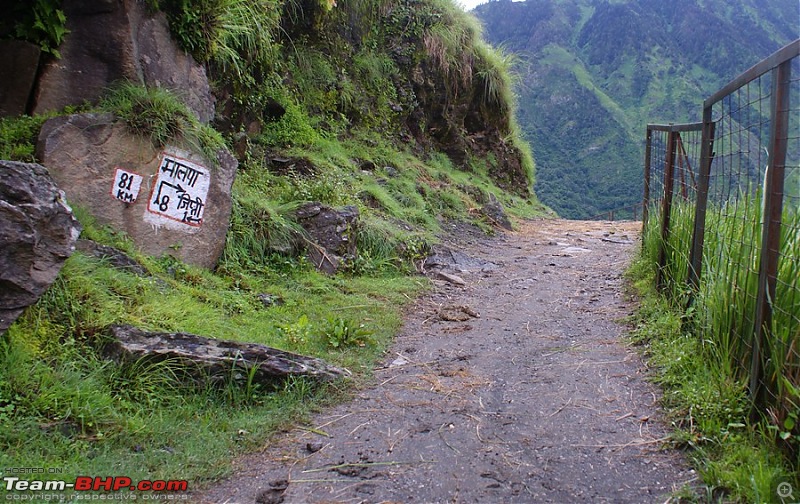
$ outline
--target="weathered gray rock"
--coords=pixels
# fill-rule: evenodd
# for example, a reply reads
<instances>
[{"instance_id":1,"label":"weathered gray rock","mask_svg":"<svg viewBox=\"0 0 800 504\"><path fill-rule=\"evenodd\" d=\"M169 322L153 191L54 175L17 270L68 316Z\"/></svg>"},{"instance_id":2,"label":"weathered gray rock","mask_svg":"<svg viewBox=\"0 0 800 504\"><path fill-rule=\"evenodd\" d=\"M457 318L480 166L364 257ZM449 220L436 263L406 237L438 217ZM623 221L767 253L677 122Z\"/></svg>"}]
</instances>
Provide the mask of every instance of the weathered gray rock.
<instances>
[{"instance_id":1,"label":"weathered gray rock","mask_svg":"<svg viewBox=\"0 0 800 504\"><path fill-rule=\"evenodd\" d=\"M480 211L482 215L488 219L493 224L508 230L513 230L513 226L502 205L497 199L494 194L489 193L489 201L484 204Z\"/></svg>"},{"instance_id":2,"label":"weathered gray rock","mask_svg":"<svg viewBox=\"0 0 800 504\"><path fill-rule=\"evenodd\" d=\"M458 250L454 250L446 246L439 244L432 246L430 255L425 258L422 265L423 272L428 271L434 273L447 269L460 272L490 271L497 268L497 264L478 258L470 256Z\"/></svg>"},{"instance_id":3,"label":"weathered gray rock","mask_svg":"<svg viewBox=\"0 0 800 504\"><path fill-rule=\"evenodd\" d=\"M92 103L115 81L128 80L152 86L161 86L175 91L204 123L214 118L214 100L204 68L181 50L171 38L166 17L162 12L151 16L147 11L145 3L139 0L107 0L92 2L81 0L64 0L63 9L67 18L67 27L70 31L59 48L61 59L50 61L42 67L34 95L34 113L41 113L83 103L86 99Z\"/></svg>"},{"instance_id":4,"label":"weathered gray rock","mask_svg":"<svg viewBox=\"0 0 800 504\"><path fill-rule=\"evenodd\" d=\"M357 230L359 214L357 207L353 206L346 206L340 209L335 209L317 202L312 202L303 205L295 211L297 222L304 228L311 242L306 244L310 259L318 269L330 274L335 273L343 259L355 257L357 253L357 246L355 236Z\"/></svg>"},{"instance_id":5,"label":"weathered gray rock","mask_svg":"<svg viewBox=\"0 0 800 504\"><path fill-rule=\"evenodd\" d=\"M208 123L214 119L215 111L215 102L204 66L200 65L189 55L180 49L171 37L166 16L162 11L151 18L144 19L137 33L138 63L145 85L153 87L161 87L175 91L185 104L196 113L201 122ZM140 7L143 2L136 2Z\"/></svg>"},{"instance_id":6,"label":"weathered gray rock","mask_svg":"<svg viewBox=\"0 0 800 504\"><path fill-rule=\"evenodd\" d=\"M44 167L40 165L5 161L0 161L0 324L0 333L4 332L22 312L24 308L36 302L56 278L64 262L72 253L81 228L61 193Z\"/></svg>"},{"instance_id":7,"label":"weathered gray rock","mask_svg":"<svg viewBox=\"0 0 800 504\"><path fill-rule=\"evenodd\" d=\"M231 214L231 189L238 162L226 151L218 151L216 164L197 154L174 147L155 149L148 140L129 133L125 125L114 121L112 116L105 114L78 114L49 120L42 127L37 146L37 155L56 181L65 191L70 202L85 208L102 224L106 224L129 234L138 248L149 255L170 254L188 263L213 269L222 252ZM182 164L164 163L164 154Z\"/></svg>"},{"instance_id":8,"label":"weathered gray rock","mask_svg":"<svg viewBox=\"0 0 800 504\"><path fill-rule=\"evenodd\" d=\"M150 362L171 361L182 365L183 369L195 382L204 383L208 381L225 383L232 378L236 381L245 382L252 376L252 384L273 384L278 380L294 376L303 376L322 381L328 381L348 375L347 371L333 366L320 359L296 354L257 344L212 339L185 333L163 333L147 332L129 325L115 325L108 328L112 339L103 350L108 357L121 362L137 362L143 359Z\"/></svg>"},{"instance_id":9,"label":"weathered gray rock","mask_svg":"<svg viewBox=\"0 0 800 504\"><path fill-rule=\"evenodd\" d=\"M0 117L18 116L24 114L33 88L39 62L40 50L38 46L24 41L16 40L0 40L0 73L3 77L0 81Z\"/></svg>"},{"instance_id":10,"label":"weathered gray rock","mask_svg":"<svg viewBox=\"0 0 800 504\"><path fill-rule=\"evenodd\" d=\"M85 255L106 261L112 266L118 269L132 273L138 276L147 276L148 273L144 266L120 250L116 248L100 244L91 240L85 239L79 239L76 245L76 249Z\"/></svg>"}]
</instances>

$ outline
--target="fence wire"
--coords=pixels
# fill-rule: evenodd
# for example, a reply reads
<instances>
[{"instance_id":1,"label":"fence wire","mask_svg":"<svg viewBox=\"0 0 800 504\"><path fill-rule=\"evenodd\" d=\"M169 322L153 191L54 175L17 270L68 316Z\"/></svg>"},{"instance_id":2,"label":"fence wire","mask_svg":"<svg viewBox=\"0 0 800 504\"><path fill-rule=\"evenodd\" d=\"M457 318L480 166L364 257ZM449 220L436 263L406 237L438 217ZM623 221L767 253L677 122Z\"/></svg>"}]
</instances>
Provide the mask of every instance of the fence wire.
<instances>
[{"instance_id":1,"label":"fence wire","mask_svg":"<svg viewBox=\"0 0 800 504\"><path fill-rule=\"evenodd\" d=\"M694 211L697 195L702 137L701 133L702 123L663 126L650 125L647 132L650 138L649 155L649 187L648 216L660 216L657 227L658 239L663 246L657 255L658 269L657 283L662 290L667 290L670 297L678 298L684 287L690 251L686 244L691 241L692 227L688 214ZM669 219L664 219L664 211L668 211Z\"/></svg>"},{"instance_id":2,"label":"fence wire","mask_svg":"<svg viewBox=\"0 0 800 504\"><path fill-rule=\"evenodd\" d=\"M703 327L721 336L721 347L741 378L747 377L751 366L753 341L756 330L756 307L759 277L763 219L764 176L766 172L770 131L771 76L766 74L748 83L725 97L713 106L713 116L716 122L715 153L709 176L708 207L705 221L706 235L703 259L703 280L699 296L712 309L704 311Z\"/></svg>"},{"instance_id":3,"label":"fence wire","mask_svg":"<svg viewBox=\"0 0 800 504\"><path fill-rule=\"evenodd\" d=\"M787 140L787 155L784 178L784 187L781 238L776 291L773 309L772 331L777 348L771 349L771 354L784 359L782 374L787 383L778 383L777 391L779 403L792 401L796 413L800 416L800 398L796 396L800 391L800 58L795 58L792 76L789 83L789 120ZM791 391L789 387L794 387L794 398Z\"/></svg>"},{"instance_id":4,"label":"fence wire","mask_svg":"<svg viewBox=\"0 0 800 504\"><path fill-rule=\"evenodd\" d=\"M695 330L711 343L715 357L727 363L736 377L748 384L756 413L766 417L780 428L798 431L800 409L800 39L746 72L706 101L703 125L648 125L645 166L644 245L653 249L651 257L658 257L657 281L661 291L675 302L694 307ZM707 142L710 147L703 160L703 145Z\"/></svg>"}]
</instances>

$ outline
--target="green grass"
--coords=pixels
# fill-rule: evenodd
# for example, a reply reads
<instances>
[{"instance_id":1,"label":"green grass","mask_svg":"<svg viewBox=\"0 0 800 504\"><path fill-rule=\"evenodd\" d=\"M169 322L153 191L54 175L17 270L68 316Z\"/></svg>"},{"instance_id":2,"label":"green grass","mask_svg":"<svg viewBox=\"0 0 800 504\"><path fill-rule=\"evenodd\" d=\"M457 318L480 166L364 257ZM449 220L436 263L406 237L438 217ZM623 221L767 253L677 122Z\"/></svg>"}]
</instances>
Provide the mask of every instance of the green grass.
<instances>
[{"instance_id":1,"label":"green grass","mask_svg":"<svg viewBox=\"0 0 800 504\"><path fill-rule=\"evenodd\" d=\"M35 145L41 126L48 117L44 116L24 116L17 118L0 118L0 159L25 162L35 162Z\"/></svg>"},{"instance_id":2,"label":"green grass","mask_svg":"<svg viewBox=\"0 0 800 504\"><path fill-rule=\"evenodd\" d=\"M149 88L130 82L123 82L110 89L98 105L100 109L112 113L120 120L124 122L132 133L149 138L154 146L159 148L170 143L180 143L199 151L212 163L217 163L217 152L226 146L222 135L209 126L202 124L194 114L171 92L165 89L156 87Z\"/></svg>"},{"instance_id":3,"label":"green grass","mask_svg":"<svg viewBox=\"0 0 800 504\"><path fill-rule=\"evenodd\" d=\"M120 248L143 264L149 275L139 276L78 252L68 260L53 287L0 338L0 467L49 467L63 469L62 477L113 472L137 479L189 479L193 488L229 473L233 456L262 446L278 429L304 420L311 411L352 392L369 374L400 326L403 306L429 286L415 271L446 223L458 219L492 230L476 210L493 193L515 217L533 217L547 212L535 198L510 194L497 187L505 157L518 155L532 182L534 162L514 120L508 57L479 42L478 23L450 0L432 0L419 3L359 1L340 3L251 2L247 0L149 0L149 5L167 12L173 34L186 50L206 64L218 97L218 131L200 124L172 92L125 83L112 89L95 110L111 111L133 131L159 145L174 141L201 150L212 162L223 143L245 145L234 186L232 217L223 255L214 272L181 263L169 257L144 257L124 234L98 225L84 210L75 209L84 227L83 237ZM231 380L221 386L184 384L177 363L117 365L104 360L101 350L109 325L120 323L158 331L180 332L264 344L325 359L354 373L354 380L320 387L300 378L269 389ZM293 210L306 201L358 206L361 216L356 236L360 252L334 277L316 272L303 255L304 232L293 219ZM474 104L486 129L503 135L496 154L469 153L466 165L457 167L426 138L428 105L447 99L456 110ZM0 156L35 162L34 145L44 117L0 120ZM428 67L441 69L448 96L417 97L411 77L419 68L425 79L440 79ZM310 168L278 174L269 161L277 156L301 160ZM283 304L265 308L260 295L281 297Z\"/></svg>"},{"instance_id":4,"label":"green grass","mask_svg":"<svg viewBox=\"0 0 800 504\"><path fill-rule=\"evenodd\" d=\"M772 357L768 360L766 376L772 377L770 406L757 421L751 421L748 385L757 274L758 252L753 245L760 242L760 198L743 195L725 206L710 206L707 219L702 282L691 307L686 310L689 293L686 277L693 212L689 205L677 203L673 209L670 238L667 244L666 288L658 294L653 284L658 246L661 240L656 211L652 212L643 236L644 244L641 256L628 272L643 300L635 321L634 340L644 345L649 362L657 369L657 381L665 387L664 403L676 429L673 438L676 445L690 449L689 455L700 472L713 500L723 496L726 501L762 502L773 499L776 481L787 479L797 487L798 443L795 419L800 411L797 383L797 354L789 351L798 344L798 258L797 215L788 211L784 217L785 229L779 283L782 287L775 300L775 316L767 350Z\"/></svg>"},{"instance_id":5,"label":"green grass","mask_svg":"<svg viewBox=\"0 0 800 504\"><path fill-rule=\"evenodd\" d=\"M252 73L268 67L271 59L276 58L280 45L279 41L282 1L258 2L248 0L148 0L156 7L166 12L173 36L181 47L201 62L211 62L213 74L224 74L238 86L252 86Z\"/></svg>"},{"instance_id":6,"label":"green grass","mask_svg":"<svg viewBox=\"0 0 800 504\"><path fill-rule=\"evenodd\" d=\"M474 73L474 66L481 29L477 19L456 6L448 0L437 0L432 3L435 10L439 11L439 18L423 33L423 43L427 54L434 64L438 66L446 81L451 84L451 92L456 95L461 90L465 90L471 87Z\"/></svg>"},{"instance_id":7,"label":"green grass","mask_svg":"<svg viewBox=\"0 0 800 504\"><path fill-rule=\"evenodd\" d=\"M725 205L708 208L701 287L694 297L693 306L688 314L697 331L709 335L705 338L722 354L723 360L730 363L730 373L738 377L745 377L749 371L751 338L755 330L754 325L759 263L760 259L761 221L760 197L742 194L735 200ZM777 366L787 360L786 353L796 335L800 300L798 296L798 239L795 231L798 227L797 212L785 212L778 283L780 290L774 302L775 320L772 328L776 351L783 348L771 364ZM688 268L688 250L692 240L694 208L690 204L680 203L673 206L669 238L666 244L666 265L663 272L665 288L664 295L677 308L686 307L691 293L686 283ZM660 237L654 221L645 234L646 252L649 260L655 262ZM783 374L780 366L769 372L779 375Z\"/></svg>"},{"instance_id":8,"label":"green grass","mask_svg":"<svg viewBox=\"0 0 800 504\"><path fill-rule=\"evenodd\" d=\"M120 271L99 260L75 253L67 262L55 285L12 326L0 343L0 461L2 467L61 467L66 478L83 474L106 474L109 468L135 478L187 478L195 482L226 474L232 455L256 448L279 427L298 420L328 397L342 397L350 385L343 383L320 388L302 380L289 381L277 390L253 388L244 390L234 385L218 388L189 386L176 380L178 369L169 364L117 366L104 360L97 349L109 323L128 323L151 330L190 332L211 337L261 343L292 351L319 356L355 372L358 380L368 375L373 363L386 347L401 322L400 308L428 285L422 278L398 273L355 277L327 277L300 261L288 260L252 274L241 268L230 272L228 261L217 274L167 258L157 259L139 256L151 275L144 277ZM349 323L370 336L356 345L330 345L332 329L338 326L342 344L362 333L341 332L341 325ZM130 244L87 221L88 235L130 249ZM262 293L280 296L285 304L265 309L257 296Z\"/></svg>"},{"instance_id":9,"label":"green grass","mask_svg":"<svg viewBox=\"0 0 800 504\"><path fill-rule=\"evenodd\" d=\"M32 116L24 115L17 117L0 117L0 159L24 162L36 162L35 147L42 124L47 120L56 116L79 112L82 108L76 107L66 107L62 110L57 112L51 112Z\"/></svg>"}]
</instances>

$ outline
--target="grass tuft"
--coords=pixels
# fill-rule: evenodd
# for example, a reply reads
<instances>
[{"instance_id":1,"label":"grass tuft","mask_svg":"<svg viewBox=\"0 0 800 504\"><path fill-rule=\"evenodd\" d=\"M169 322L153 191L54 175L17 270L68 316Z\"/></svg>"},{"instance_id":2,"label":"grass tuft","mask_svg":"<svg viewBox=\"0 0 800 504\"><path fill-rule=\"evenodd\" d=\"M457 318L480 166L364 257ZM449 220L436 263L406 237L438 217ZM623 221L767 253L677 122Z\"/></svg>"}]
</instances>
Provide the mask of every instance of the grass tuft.
<instances>
[{"instance_id":1,"label":"grass tuft","mask_svg":"<svg viewBox=\"0 0 800 504\"><path fill-rule=\"evenodd\" d=\"M202 124L192 112L170 91L156 87L149 88L129 82L124 82L112 88L102 100L99 106L102 110L113 113L116 117L125 122L132 133L149 138L153 145L159 148L171 142L185 143L190 147L200 151L212 163L217 163L217 152L226 145L221 135L210 127Z\"/></svg>"}]
</instances>

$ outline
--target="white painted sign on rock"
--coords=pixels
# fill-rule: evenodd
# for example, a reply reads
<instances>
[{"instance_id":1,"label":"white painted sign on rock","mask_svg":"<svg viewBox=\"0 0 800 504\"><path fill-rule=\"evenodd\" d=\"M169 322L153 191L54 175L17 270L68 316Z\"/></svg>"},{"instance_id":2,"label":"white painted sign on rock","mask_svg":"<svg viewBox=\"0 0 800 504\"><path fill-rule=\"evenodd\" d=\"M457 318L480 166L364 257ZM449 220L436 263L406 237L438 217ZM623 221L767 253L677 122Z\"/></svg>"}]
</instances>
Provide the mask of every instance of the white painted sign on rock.
<instances>
[{"instance_id":1,"label":"white painted sign on rock","mask_svg":"<svg viewBox=\"0 0 800 504\"><path fill-rule=\"evenodd\" d=\"M201 227L210 183L210 173L208 169L183 157L178 153L164 152L159 167L152 184L150 198L148 202L147 211L150 215L148 221L157 225L169 225L175 223L193 227Z\"/></svg>"},{"instance_id":2,"label":"white painted sign on rock","mask_svg":"<svg viewBox=\"0 0 800 504\"><path fill-rule=\"evenodd\" d=\"M111 194L114 198L127 203L134 203L138 197L143 177L140 175L117 167L115 170L115 176L111 190Z\"/></svg>"}]
</instances>

